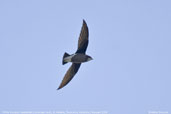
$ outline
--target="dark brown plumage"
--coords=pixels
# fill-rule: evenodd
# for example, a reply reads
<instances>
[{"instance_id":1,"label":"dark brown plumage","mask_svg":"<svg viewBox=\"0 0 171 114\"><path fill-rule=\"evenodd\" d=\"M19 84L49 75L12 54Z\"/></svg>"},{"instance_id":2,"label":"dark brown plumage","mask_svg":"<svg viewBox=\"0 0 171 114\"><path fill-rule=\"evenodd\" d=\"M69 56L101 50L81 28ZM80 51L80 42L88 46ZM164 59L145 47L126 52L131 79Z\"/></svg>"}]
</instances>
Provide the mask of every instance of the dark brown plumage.
<instances>
[{"instance_id":1,"label":"dark brown plumage","mask_svg":"<svg viewBox=\"0 0 171 114\"><path fill-rule=\"evenodd\" d=\"M60 89L69 83L70 81L78 71L78 69L79 69L81 64L80 63L76 64L78 63L72 63L71 67L69 69L66 73L64 77L62 82L59 87L58 90Z\"/></svg>"},{"instance_id":2,"label":"dark brown plumage","mask_svg":"<svg viewBox=\"0 0 171 114\"><path fill-rule=\"evenodd\" d=\"M68 62L72 62L72 65L71 66L66 73L58 89L58 90L62 88L69 83L76 73L77 73L79 68L80 68L81 63L86 62L90 60L92 60L92 58L84 53L86 53L86 51L88 44L88 40L89 34L87 25L85 21L86 20L83 20L83 24L81 30L81 31L78 42L78 46L77 50L75 54L70 55L66 53L64 54L62 64L63 62L63 65L67 63Z\"/></svg>"},{"instance_id":3,"label":"dark brown plumage","mask_svg":"<svg viewBox=\"0 0 171 114\"><path fill-rule=\"evenodd\" d=\"M78 42L78 48L76 52L77 53L84 53L85 54L88 44L89 41L88 40L89 34L87 25L84 19L83 22L83 23L81 31Z\"/></svg>"}]
</instances>

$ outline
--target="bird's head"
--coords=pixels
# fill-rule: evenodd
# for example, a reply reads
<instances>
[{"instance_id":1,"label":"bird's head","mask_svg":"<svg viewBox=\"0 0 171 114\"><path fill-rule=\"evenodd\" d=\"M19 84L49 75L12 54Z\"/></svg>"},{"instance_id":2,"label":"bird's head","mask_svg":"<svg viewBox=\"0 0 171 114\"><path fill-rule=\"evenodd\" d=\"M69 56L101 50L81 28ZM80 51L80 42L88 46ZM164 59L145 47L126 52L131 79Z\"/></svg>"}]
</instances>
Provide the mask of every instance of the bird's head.
<instances>
[{"instance_id":1,"label":"bird's head","mask_svg":"<svg viewBox=\"0 0 171 114\"><path fill-rule=\"evenodd\" d=\"M90 56L88 56L87 61L93 60L94 59Z\"/></svg>"}]
</instances>

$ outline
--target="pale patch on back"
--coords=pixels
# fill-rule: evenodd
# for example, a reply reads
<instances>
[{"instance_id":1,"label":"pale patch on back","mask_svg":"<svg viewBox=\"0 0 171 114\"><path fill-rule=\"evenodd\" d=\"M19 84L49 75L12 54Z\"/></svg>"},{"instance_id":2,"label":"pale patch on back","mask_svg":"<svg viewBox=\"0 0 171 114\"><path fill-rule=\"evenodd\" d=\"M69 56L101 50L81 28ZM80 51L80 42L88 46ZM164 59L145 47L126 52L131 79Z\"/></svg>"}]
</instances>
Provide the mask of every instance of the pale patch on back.
<instances>
[{"instance_id":1,"label":"pale patch on back","mask_svg":"<svg viewBox=\"0 0 171 114\"><path fill-rule=\"evenodd\" d=\"M74 54L73 54L69 56L64 58L64 62L71 62L72 57L76 55Z\"/></svg>"}]
</instances>

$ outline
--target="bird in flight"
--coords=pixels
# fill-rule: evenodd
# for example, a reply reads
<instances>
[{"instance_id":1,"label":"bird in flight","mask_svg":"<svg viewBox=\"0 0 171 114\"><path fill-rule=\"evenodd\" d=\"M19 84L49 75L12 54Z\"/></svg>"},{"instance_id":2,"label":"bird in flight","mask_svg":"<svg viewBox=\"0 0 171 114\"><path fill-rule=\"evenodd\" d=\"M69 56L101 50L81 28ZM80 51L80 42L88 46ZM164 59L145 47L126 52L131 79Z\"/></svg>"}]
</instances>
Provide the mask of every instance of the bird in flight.
<instances>
[{"instance_id":1,"label":"bird in flight","mask_svg":"<svg viewBox=\"0 0 171 114\"><path fill-rule=\"evenodd\" d=\"M69 62L72 62L72 64L66 73L58 89L58 90L62 88L67 85L78 71L79 67L80 69L81 63L90 61L91 59L92 61L92 57L88 55L86 55L86 51L88 44L89 40L88 38L89 36L88 27L84 19L83 22L82 26L81 31L78 42L78 46L77 51L73 54L70 55L67 53L66 52L64 53L62 63L63 65Z\"/></svg>"}]
</instances>

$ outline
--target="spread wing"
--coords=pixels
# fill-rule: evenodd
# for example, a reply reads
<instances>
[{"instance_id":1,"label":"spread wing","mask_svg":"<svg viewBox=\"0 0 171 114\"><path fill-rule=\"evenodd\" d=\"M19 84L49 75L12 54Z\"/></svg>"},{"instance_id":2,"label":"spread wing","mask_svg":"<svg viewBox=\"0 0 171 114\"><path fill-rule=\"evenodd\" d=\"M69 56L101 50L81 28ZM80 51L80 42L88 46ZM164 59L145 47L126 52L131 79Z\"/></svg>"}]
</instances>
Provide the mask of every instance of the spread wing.
<instances>
[{"instance_id":1,"label":"spread wing","mask_svg":"<svg viewBox=\"0 0 171 114\"><path fill-rule=\"evenodd\" d=\"M62 88L69 83L74 76L78 71L78 69L79 69L81 64L79 64L73 63L66 73L58 89L58 90Z\"/></svg>"},{"instance_id":2,"label":"spread wing","mask_svg":"<svg viewBox=\"0 0 171 114\"><path fill-rule=\"evenodd\" d=\"M87 25L85 21L86 20L83 20L83 24L81 30L81 31L78 42L78 48L76 52L77 53L85 53L88 45L88 38L89 34Z\"/></svg>"}]
</instances>

